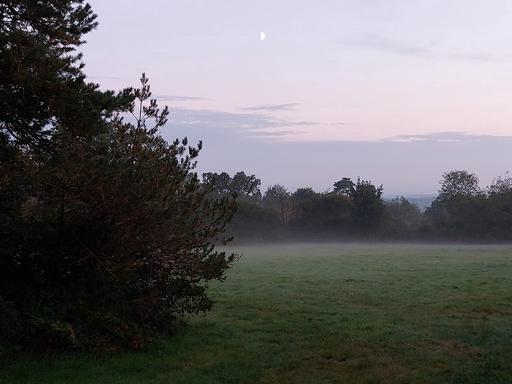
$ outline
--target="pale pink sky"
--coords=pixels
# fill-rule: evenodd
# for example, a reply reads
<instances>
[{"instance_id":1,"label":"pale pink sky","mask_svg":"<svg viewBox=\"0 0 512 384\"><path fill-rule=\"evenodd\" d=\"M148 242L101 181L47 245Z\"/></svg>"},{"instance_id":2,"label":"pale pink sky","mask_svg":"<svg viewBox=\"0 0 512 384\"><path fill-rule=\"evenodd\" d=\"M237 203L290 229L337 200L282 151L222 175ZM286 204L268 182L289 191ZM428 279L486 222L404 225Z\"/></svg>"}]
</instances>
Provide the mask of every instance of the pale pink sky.
<instances>
[{"instance_id":1,"label":"pale pink sky","mask_svg":"<svg viewBox=\"0 0 512 384\"><path fill-rule=\"evenodd\" d=\"M100 27L88 36L85 48L86 71L93 80L111 89L136 84L139 73L145 71L152 81L154 94L176 111L175 120L169 123L176 133L199 137L214 144L221 134L243 146L246 154L263 150L264 145L285 142L287 147L297 142L384 141L405 135L426 135L444 132L461 132L471 135L512 136L512 2L505 0L482 1L478 0L324 0L178 0L174 1L92 0L91 4L99 17ZM384 173L389 175L381 181L397 192L435 192L437 179L415 185L395 180L392 169L380 172L367 168L365 177L378 177ZM510 158L505 154L490 165L477 169L486 181L510 168ZM458 165L460 157L468 156L468 166L472 165L470 155L454 151L453 158L448 157L438 168L428 169L438 173ZM291 188L308 184L307 174L284 182ZM339 175L328 173L313 187L328 187ZM204 167L217 169L227 166L212 157ZM264 178L268 170L258 164L248 164ZM266 32L267 40L260 41L260 31ZM487 146L482 152L496 152Z\"/></svg>"}]
</instances>

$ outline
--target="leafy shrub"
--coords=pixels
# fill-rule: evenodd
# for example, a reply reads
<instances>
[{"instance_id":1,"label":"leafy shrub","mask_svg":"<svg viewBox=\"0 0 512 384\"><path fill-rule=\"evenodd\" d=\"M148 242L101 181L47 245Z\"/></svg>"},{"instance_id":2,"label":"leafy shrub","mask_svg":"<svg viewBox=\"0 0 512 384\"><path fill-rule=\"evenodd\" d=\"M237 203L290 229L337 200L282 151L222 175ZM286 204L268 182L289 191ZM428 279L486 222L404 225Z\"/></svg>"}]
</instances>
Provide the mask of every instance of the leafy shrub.
<instances>
[{"instance_id":1,"label":"leafy shrub","mask_svg":"<svg viewBox=\"0 0 512 384\"><path fill-rule=\"evenodd\" d=\"M0 301L3 310L1 336L4 341L40 350L77 347L140 348L155 334L174 332L182 317L188 314L211 309L212 302L206 294L208 280L223 278L225 270L237 259L235 255L215 251L213 243L229 241L222 234L235 209L234 199L226 197L211 200L206 196L212 191L199 181L194 169L201 146L191 148L185 139L168 144L158 133L158 128L166 123L167 109L160 111L154 101L148 102L150 95L147 79L143 75L141 89L133 92L133 96L143 108L135 123L126 123L119 117L114 118L101 132L86 136L71 135L64 127L57 128L51 138L52 151L36 153L12 152L12 161L2 163L6 172L0 188L5 204L12 207L8 217L10 226L2 226L3 241L0 257ZM128 109L135 112L135 102ZM16 183L21 179L25 180L25 184ZM154 120L154 127L146 126Z\"/></svg>"}]
</instances>

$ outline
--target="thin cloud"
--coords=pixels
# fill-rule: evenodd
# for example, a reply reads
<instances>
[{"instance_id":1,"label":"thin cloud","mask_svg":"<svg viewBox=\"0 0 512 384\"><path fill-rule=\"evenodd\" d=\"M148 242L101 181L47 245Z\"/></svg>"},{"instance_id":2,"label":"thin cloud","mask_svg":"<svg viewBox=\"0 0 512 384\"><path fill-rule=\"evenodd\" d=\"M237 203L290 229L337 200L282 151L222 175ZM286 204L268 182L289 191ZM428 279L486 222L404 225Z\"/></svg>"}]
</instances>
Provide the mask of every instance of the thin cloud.
<instances>
[{"instance_id":1,"label":"thin cloud","mask_svg":"<svg viewBox=\"0 0 512 384\"><path fill-rule=\"evenodd\" d=\"M279 118L262 113L251 113L247 112L241 113L221 111L222 110L177 108L171 110L172 117L169 122L170 127L178 127L196 132L209 132L223 135L230 134L236 136L248 138L257 137L285 137L301 136L308 133L307 127L318 126L326 126L330 124L303 120L290 120Z\"/></svg>"},{"instance_id":2,"label":"thin cloud","mask_svg":"<svg viewBox=\"0 0 512 384\"><path fill-rule=\"evenodd\" d=\"M488 62L490 63L507 60L505 57L499 58L490 54L481 52L461 52L463 53L458 53L448 56L449 59L454 60L460 61L481 62Z\"/></svg>"},{"instance_id":3,"label":"thin cloud","mask_svg":"<svg viewBox=\"0 0 512 384\"><path fill-rule=\"evenodd\" d=\"M121 78L117 76L101 75L93 75L91 76L87 76L87 79L90 80L117 80L121 79Z\"/></svg>"},{"instance_id":4,"label":"thin cloud","mask_svg":"<svg viewBox=\"0 0 512 384\"><path fill-rule=\"evenodd\" d=\"M305 133L297 130L283 130L273 131L265 130L261 130L259 131L255 131L248 137L253 138L277 138L289 136L292 136L301 135Z\"/></svg>"},{"instance_id":5,"label":"thin cloud","mask_svg":"<svg viewBox=\"0 0 512 384\"><path fill-rule=\"evenodd\" d=\"M178 124L182 124L200 126L204 128L220 128L254 130L273 127L304 126L319 125L320 123L312 121L299 121L287 120L259 113L236 113L217 110L201 109L172 109L173 121Z\"/></svg>"},{"instance_id":6,"label":"thin cloud","mask_svg":"<svg viewBox=\"0 0 512 384\"><path fill-rule=\"evenodd\" d=\"M173 117L170 123L181 125L185 125L191 127L197 127L203 129L241 130L255 130L275 126L282 126L286 121L262 114L250 113L234 113L217 110L203 109L186 109L173 109L172 112Z\"/></svg>"},{"instance_id":7,"label":"thin cloud","mask_svg":"<svg viewBox=\"0 0 512 384\"><path fill-rule=\"evenodd\" d=\"M290 121L289 123L290 125L294 125L309 126L322 125L322 123L313 121Z\"/></svg>"},{"instance_id":8,"label":"thin cloud","mask_svg":"<svg viewBox=\"0 0 512 384\"><path fill-rule=\"evenodd\" d=\"M351 45L366 49L388 53L401 56L408 56L429 59L435 59L459 61L470 62L491 63L507 61L511 59L512 55L494 55L488 52L475 51L446 53L436 49L433 43L424 44L403 40L394 39L383 36L375 35L364 35L354 37L346 41Z\"/></svg>"},{"instance_id":9,"label":"thin cloud","mask_svg":"<svg viewBox=\"0 0 512 384\"><path fill-rule=\"evenodd\" d=\"M240 108L240 110L247 111L259 111L263 112L284 111L288 111L293 110L300 104L296 103L285 103L283 104L270 104L247 107Z\"/></svg>"},{"instance_id":10,"label":"thin cloud","mask_svg":"<svg viewBox=\"0 0 512 384\"><path fill-rule=\"evenodd\" d=\"M180 101L178 102L185 101L208 101L212 99L206 97L192 96L169 95L156 95L154 96L157 100L162 101Z\"/></svg>"},{"instance_id":11,"label":"thin cloud","mask_svg":"<svg viewBox=\"0 0 512 384\"><path fill-rule=\"evenodd\" d=\"M440 132L416 135L400 135L381 141L396 142L423 142L446 143L451 143L476 142L492 140L512 140L512 136L498 136L494 135L472 134L465 132L451 132Z\"/></svg>"},{"instance_id":12,"label":"thin cloud","mask_svg":"<svg viewBox=\"0 0 512 384\"><path fill-rule=\"evenodd\" d=\"M381 51L398 55L414 56L421 57L432 57L432 52L430 48L431 47L419 45L416 43L397 40L375 35L365 35L352 38L349 42L353 45L369 49Z\"/></svg>"},{"instance_id":13,"label":"thin cloud","mask_svg":"<svg viewBox=\"0 0 512 384\"><path fill-rule=\"evenodd\" d=\"M329 125L334 126L340 126L351 125L351 123L349 122L344 122L340 121L342 122L333 122L329 123Z\"/></svg>"}]
</instances>

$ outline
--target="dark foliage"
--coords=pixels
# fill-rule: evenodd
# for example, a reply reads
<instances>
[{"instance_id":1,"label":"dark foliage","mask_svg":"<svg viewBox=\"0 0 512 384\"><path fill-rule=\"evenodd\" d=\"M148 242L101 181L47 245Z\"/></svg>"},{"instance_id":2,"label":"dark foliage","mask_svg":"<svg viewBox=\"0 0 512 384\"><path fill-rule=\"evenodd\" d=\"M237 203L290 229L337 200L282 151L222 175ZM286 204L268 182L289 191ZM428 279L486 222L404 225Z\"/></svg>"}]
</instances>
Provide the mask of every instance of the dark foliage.
<instances>
[{"instance_id":1,"label":"dark foliage","mask_svg":"<svg viewBox=\"0 0 512 384\"><path fill-rule=\"evenodd\" d=\"M256 178L255 175L246 175L245 172L238 172L232 177L228 174L224 172L219 174L215 173L203 173L203 184L211 186L212 189L211 196L223 197L224 196L235 196L242 200L257 200L261 198L261 194L260 190L261 180Z\"/></svg>"},{"instance_id":2,"label":"dark foliage","mask_svg":"<svg viewBox=\"0 0 512 384\"><path fill-rule=\"evenodd\" d=\"M380 226L384 211L384 203L382 199L383 186L377 187L370 182L358 179L351 192L350 196L353 202L353 210L352 217L355 225L362 231L372 231Z\"/></svg>"},{"instance_id":3,"label":"dark foliage","mask_svg":"<svg viewBox=\"0 0 512 384\"><path fill-rule=\"evenodd\" d=\"M344 178L334 184L333 192L319 193L310 188L299 188L293 193L288 192L282 185L269 186L261 199L254 198L246 201L234 218L232 232L238 241L267 240L358 240L365 239L398 240L487 241L512 241L512 179L508 174L495 180L493 184L484 190L480 187L476 175L466 171L451 171L442 176L440 194L428 209L423 211L402 196L386 201L382 198L383 188L375 186L371 182L358 179L354 184L350 178ZM226 180L230 180L229 174L222 174Z\"/></svg>"},{"instance_id":4,"label":"dark foliage","mask_svg":"<svg viewBox=\"0 0 512 384\"><path fill-rule=\"evenodd\" d=\"M398 197L389 201L385 202L385 206L382 229L382 234L385 238L398 239L411 239L417 236L419 231L422 229L423 219L422 213L417 205L413 204L403 197Z\"/></svg>"},{"instance_id":5,"label":"dark foliage","mask_svg":"<svg viewBox=\"0 0 512 384\"><path fill-rule=\"evenodd\" d=\"M475 241L481 240L488 241L499 240L503 241L512 239L512 184L508 177L497 179L485 192L478 186L478 177L466 171L452 171L445 174L441 183L442 187L438 197L426 211L425 216L430 234L437 237L448 239L457 239L462 240L467 239Z\"/></svg>"},{"instance_id":6,"label":"dark foliage","mask_svg":"<svg viewBox=\"0 0 512 384\"><path fill-rule=\"evenodd\" d=\"M245 200L239 200L237 203L237 210L232 221L229 226L229 232L233 235L234 239L245 241L270 241L283 238L286 238L286 230L281 223L278 213L270 209L265 208L259 204Z\"/></svg>"},{"instance_id":7,"label":"dark foliage","mask_svg":"<svg viewBox=\"0 0 512 384\"><path fill-rule=\"evenodd\" d=\"M208 281L222 278L237 256L214 250L214 245L229 240L223 233L235 209L234 199L227 196L211 199L212 188L200 182L194 170L201 145L189 146L186 138L169 144L157 132L167 122L168 108L160 110L151 96L147 78L142 76L140 89L127 89L117 94L99 91L97 85L85 82L80 55L74 51L82 42L82 35L95 27L95 16L88 5L80 1L0 1L0 42L2 51L0 66L0 264L0 345L25 348L41 352L63 348L140 348L153 336L173 332L184 315L208 310L213 303L206 295ZM123 121L119 113L130 113L133 123Z\"/></svg>"},{"instance_id":8,"label":"dark foliage","mask_svg":"<svg viewBox=\"0 0 512 384\"><path fill-rule=\"evenodd\" d=\"M83 35L96 27L96 15L92 12L91 7L82 0L33 1L29 0L0 0L0 109L2 116L0 123L0 130L21 145L40 146L47 147L49 135L59 126L63 126L75 135L101 129L105 121L113 112L126 108L129 103L129 90L125 90L115 95L112 91L103 92L98 90L98 85L86 82L85 76L82 71L83 66L81 54L76 53L76 48L83 43Z\"/></svg>"},{"instance_id":9,"label":"dark foliage","mask_svg":"<svg viewBox=\"0 0 512 384\"><path fill-rule=\"evenodd\" d=\"M186 139L169 144L158 135L156 129L165 121L166 109L160 113L152 101L135 125L116 119L103 134L79 138L60 128L52 137L52 142L58 150L32 157L20 153L11 175L3 180L1 191L5 194L13 193L1 201L10 203L11 212L4 212L10 222L4 228L0 264L0 291L5 312L12 316L3 320L2 329L14 333L4 336L23 345L42 349L73 345L79 346L100 345L139 347L155 332L172 332L182 315L210 309L212 303L206 296L206 282L212 279L221 279L225 270L233 263L235 256L215 251L211 241L226 241L219 237L233 213L234 205L225 198L212 200L206 197L210 190L202 185L193 171L200 147L188 147ZM148 98L146 81L143 77L143 91L134 93L141 103ZM153 129L146 126L146 118L157 118Z\"/></svg>"},{"instance_id":10,"label":"dark foliage","mask_svg":"<svg viewBox=\"0 0 512 384\"><path fill-rule=\"evenodd\" d=\"M439 192L438 201L467 197L471 197L480 194L480 190L478 177L474 174L464 170L462 171L451 171L444 174L441 183L441 188Z\"/></svg>"},{"instance_id":11,"label":"dark foliage","mask_svg":"<svg viewBox=\"0 0 512 384\"><path fill-rule=\"evenodd\" d=\"M385 206L382 197L382 187L375 187L371 182L358 180L355 184L349 178L343 178L343 183L348 188L319 194L309 187L297 189L294 193L290 193L284 186L278 184L269 186L262 197L260 193L244 194L239 203L239 208L230 228L236 239L240 241L293 239L308 240L327 240L346 239L356 236L378 236L381 229L380 225L384 217ZM203 182L213 186L213 190L218 191L214 196L220 196L233 192L232 184L236 177L244 172L238 172L233 178L227 173L203 175ZM257 181L256 185L260 186L260 181L253 176L246 177Z\"/></svg>"},{"instance_id":12,"label":"dark foliage","mask_svg":"<svg viewBox=\"0 0 512 384\"><path fill-rule=\"evenodd\" d=\"M355 185L351 179L346 177L345 177L338 181L333 185L335 193L347 196L351 196L354 192L354 189Z\"/></svg>"},{"instance_id":13,"label":"dark foliage","mask_svg":"<svg viewBox=\"0 0 512 384\"><path fill-rule=\"evenodd\" d=\"M352 224L352 215L353 203L350 198L331 193L325 194L317 194L308 199L304 197L298 199L294 193L293 203L295 214L293 218L290 222L290 227L294 235L307 239L339 239L353 235Z\"/></svg>"}]
</instances>

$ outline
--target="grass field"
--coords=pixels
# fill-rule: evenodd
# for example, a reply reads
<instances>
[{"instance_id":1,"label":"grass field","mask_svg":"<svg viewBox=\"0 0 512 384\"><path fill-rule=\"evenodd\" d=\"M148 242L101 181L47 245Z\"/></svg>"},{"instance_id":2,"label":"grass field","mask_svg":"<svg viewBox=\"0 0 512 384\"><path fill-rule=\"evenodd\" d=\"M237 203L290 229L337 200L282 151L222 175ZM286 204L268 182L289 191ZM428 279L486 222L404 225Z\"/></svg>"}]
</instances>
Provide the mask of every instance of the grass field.
<instances>
[{"instance_id":1,"label":"grass field","mask_svg":"<svg viewBox=\"0 0 512 384\"><path fill-rule=\"evenodd\" d=\"M50 364L40 361L26 361L2 368L0 383L124 383L370 383L512 383L512 247L498 246L353 245L328 244L318 245L256 246L241 249L245 257L229 272L226 282L212 285L211 295L218 301L215 309L205 316L195 317L181 334L144 353L130 353L102 359L83 356L72 356L59 359Z\"/></svg>"}]
</instances>

